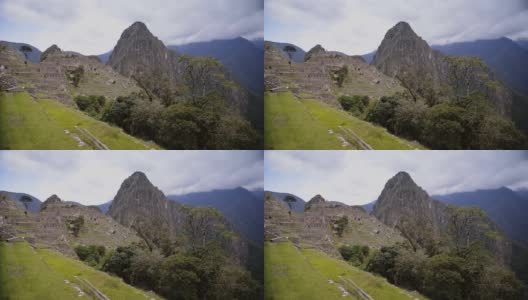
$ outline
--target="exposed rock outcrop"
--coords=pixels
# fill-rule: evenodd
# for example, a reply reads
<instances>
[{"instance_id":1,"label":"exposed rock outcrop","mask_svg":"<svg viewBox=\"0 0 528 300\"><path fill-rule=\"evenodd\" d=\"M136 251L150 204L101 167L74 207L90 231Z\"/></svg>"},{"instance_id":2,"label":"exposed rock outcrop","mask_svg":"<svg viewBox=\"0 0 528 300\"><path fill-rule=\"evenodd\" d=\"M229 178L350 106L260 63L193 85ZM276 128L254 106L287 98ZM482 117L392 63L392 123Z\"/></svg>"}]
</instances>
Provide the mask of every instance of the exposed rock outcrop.
<instances>
[{"instance_id":1,"label":"exposed rock outcrop","mask_svg":"<svg viewBox=\"0 0 528 300\"><path fill-rule=\"evenodd\" d=\"M51 46L42 53L40 59L41 63L43 61L51 54L61 53L63 51L55 44Z\"/></svg>"},{"instance_id":2,"label":"exposed rock outcrop","mask_svg":"<svg viewBox=\"0 0 528 300\"><path fill-rule=\"evenodd\" d=\"M308 61L314 55L324 53L327 51L319 44L310 49L305 55L304 60L304 61Z\"/></svg>"},{"instance_id":3,"label":"exposed rock outcrop","mask_svg":"<svg viewBox=\"0 0 528 300\"><path fill-rule=\"evenodd\" d=\"M388 226L400 230L404 235L418 244L425 238L442 239L453 244L455 239L453 223L454 210L439 201L433 199L420 187L414 182L409 174L405 172L399 172L387 182L373 209L372 214ZM512 253L511 243L498 227L486 214L476 216L463 228L465 243L470 244L474 242L480 243L503 263L508 264Z\"/></svg>"},{"instance_id":4,"label":"exposed rock outcrop","mask_svg":"<svg viewBox=\"0 0 528 300\"><path fill-rule=\"evenodd\" d=\"M378 70L391 77L408 78L407 80L429 80L434 88L438 90L445 90L446 85L451 87L451 93L456 94L464 93L468 90L478 90L486 95L499 113L505 116L511 116L512 110L513 95L512 91L496 80L496 76L486 66L473 68L464 78L468 85L461 91L454 88L451 78L454 69L458 67L455 63L446 59L447 56L440 52L431 48L423 39L416 34L408 23L404 22L400 22L387 32L377 51L371 64L375 66ZM481 74L486 74L494 84L489 84L483 81Z\"/></svg>"}]
</instances>

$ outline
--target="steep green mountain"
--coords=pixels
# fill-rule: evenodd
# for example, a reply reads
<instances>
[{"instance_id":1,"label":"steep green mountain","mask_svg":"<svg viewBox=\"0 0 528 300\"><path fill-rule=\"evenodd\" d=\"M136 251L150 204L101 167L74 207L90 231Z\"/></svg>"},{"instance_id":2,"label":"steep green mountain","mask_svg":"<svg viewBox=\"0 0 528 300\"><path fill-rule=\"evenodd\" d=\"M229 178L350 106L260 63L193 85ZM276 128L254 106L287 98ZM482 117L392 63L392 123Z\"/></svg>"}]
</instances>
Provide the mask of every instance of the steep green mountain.
<instances>
[{"instance_id":1,"label":"steep green mountain","mask_svg":"<svg viewBox=\"0 0 528 300\"><path fill-rule=\"evenodd\" d=\"M525 214L528 210L528 202L511 189L504 187L497 189L480 190L469 192L465 192L442 195L436 195L432 197L446 204L449 204L466 207L476 206L482 209L510 238L521 242L528 245L528 221Z\"/></svg>"},{"instance_id":2,"label":"steep green mountain","mask_svg":"<svg viewBox=\"0 0 528 300\"><path fill-rule=\"evenodd\" d=\"M516 91L521 94L528 95L528 51L515 42L510 39L503 37L503 38L488 40L481 40L441 45L433 45L432 48L436 49L445 54L460 56L473 56L481 58L497 75L505 84Z\"/></svg>"},{"instance_id":3,"label":"steep green mountain","mask_svg":"<svg viewBox=\"0 0 528 300\"><path fill-rule=\"evenodd\" d=\"M411 243L417 243L412 247L418 247L428 239L438 240L446 238L448 243L469 245L474 242L480 242L499 260L507 265L511 262L512 249L511 242L496 224L486 214L475 216L472 223L468 223L461 228L452 228L452 223L458 219L451 208L437 200L432 199L425 191L414 182L408 173L400 172L387 182L373 209L372 214L389 227L399 229Z\"/></svg>"},{"instance_id":4,"label":"steep green mountain","mask_svg":"<svg viewBox=\"0 0 528 300\"><path fill-rule=\"evenodd\" d=\"M208 56L213 57L219 60L233 76L235 79L252 92L257 95L263 95L263 50L250 41L242 37L238 37L233 39L217 40L178 45L169 45L168 48L176 50L181 53L193 56Z\"/></svg>"},{"instance_id":5,"label":"steep green mountain","mask_svg":"<svg viewBox=\"0 0 528 300\"><path fill-rule=\"evenodd\" d=\"M176 201L180 203L197 207L213 207L219 210L226 218L243 236L259 245L263 243L263 198L258 198L252 193L243 187L233 189L214 190L206 192L201 192L179 195L167 195L168 199Z\"/></svg>"}]
</instances>

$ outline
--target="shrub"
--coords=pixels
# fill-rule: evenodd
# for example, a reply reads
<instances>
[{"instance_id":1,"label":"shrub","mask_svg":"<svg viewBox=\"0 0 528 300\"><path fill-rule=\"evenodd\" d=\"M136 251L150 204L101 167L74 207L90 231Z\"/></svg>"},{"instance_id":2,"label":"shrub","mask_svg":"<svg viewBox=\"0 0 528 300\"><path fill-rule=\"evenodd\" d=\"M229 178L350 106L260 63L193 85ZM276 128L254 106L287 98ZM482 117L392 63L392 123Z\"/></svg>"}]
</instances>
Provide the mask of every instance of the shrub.
<instances>
[{"instance_id":1,"label":"shrub","mask_svg":"<svg viewBox=\"0 0 528 300\"><path fill-rule=\"evenodd\" d=\"M80 216L72 220L68 220L66 221L66 225L71 234L73 234L77 238L80 231L84 224L84 217L82 216Z\"/></svg>"},{"instance_id":2,"label":"shrub","mask_svg":"<svg viewBox=\"0 0 528 300\"><path fill-rule=\"evenodd\" d=\"M339 251L340 253L343 258L344 259L352 263L353 265L358 266L362 264L368 256L369 252L369 247L367 246L353 245L355 246L345 246L347 245L339 247Z\"/></svg>"},{"instance_id":3,"label":"shrub","mask_svg":"<svg viewBox=\"0 0 528 300\"><path fill-rule=\"evenodd\" d=\"M78 257L83 261L92 266L96 266L101 261L105 254L106 250L104 246L98 245L94 245L84 246L80 245L74 248L74 249Z\"/></svg>"},{"instance_id":4,"label":"shrub","mask_svg":"<svg viewBox=\"0 0 528 300\"><path fill-rule=\"evenodd\" d=\"M334 222L334 228L338 236L341 237L344 231L344 230L348 224L348 217L346 216L342 216L341 218Z\"/></svg>"},{"instance_id":5,"label":"shrub","mask_svg":"<svg viewBox=\"0 0 528 300\"><path fill-rule=\"evenodd\" d=\"M96 96L92 95L88 96L80 96L82 95L75 97L74 101L75 101L80 110L85 112L89 115L94 117L98 115L102 110L106 102L106 98L103 96Z\"/></svg>"},{"instance_id":6,"label":"shrub","mask_svg":"<svg viewBox=\"0 0 528 300\"><path fill-rule=\"evenodd\" d=\"M369 97L367 96L363 96L356 95L352 96L340 96L338 99L343 109L350 112L354 114L360 114L364 112L369 103Z\"/></svg>"},{"instance_id":7,"label":"shrub","mask_svg":"<svg viewBox=\"0 0 528 300\"><path fill-rule=\"evenodd\" d=\"M67 74L68 79L73 86L78 87L78 85L84 74L84 67L81 65L76 68L72 70L69 70L68 69Z\"/></svg>"}]
</instances>

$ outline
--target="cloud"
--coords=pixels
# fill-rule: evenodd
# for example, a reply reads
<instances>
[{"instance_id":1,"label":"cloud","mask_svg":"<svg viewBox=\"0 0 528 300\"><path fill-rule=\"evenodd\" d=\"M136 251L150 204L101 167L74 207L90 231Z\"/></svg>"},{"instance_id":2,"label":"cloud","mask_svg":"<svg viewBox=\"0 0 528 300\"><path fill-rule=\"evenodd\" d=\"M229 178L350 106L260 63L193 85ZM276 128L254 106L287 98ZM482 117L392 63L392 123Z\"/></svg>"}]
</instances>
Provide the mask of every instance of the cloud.
<instances>
[{"instance_id":1,"label":"cloud","mask_svg":"<svg viewBox=\"0 0 528 300\"><path fill-rule=\"evenodd\" d=\"M496 0L433 0L429 1L413 0L388 0L383 2L372 0L330 0L326 1L310 0L265 0L265 40L293 43L307 50L319 43L327 49L340 51L350 54L364 54L377 49L387 31L399 21L408 21L417 34L431 44L441 44L506 36L515 39L528 38L528 2L521 0L502 1Z\"/></svg>"},{"instance_id":2,"label":"cloud","mask_svg":"<svg viewBox=\"0 0 528 300\"><path fill-rule=\"evenodd\" d=\"M377 199L387 181L399 171L407 171L417 184L421 186L431 195L496 188L506 186L513 189L528 188L528 152L524 151L375 151L371 152L361 151L265 151L265 190L294 193L307 201L319 193L328 200L339 201L350 204L364 204Z\"/></svg>"},{"instance_id":3,"label":"cloud","mask_svg":"<svg viewBox=\"0 0 528 300\"><path fill-rule=\"evenodd\" d=\"M242 186L248 189L263 188L263 151L115 151L107 152L85 151L1 151L0 156L0 190L28 193L42 200L55 193L64 200L77 202L89 205L99 204L113 199L123 181L135 171L143 171L153 184L157 186L166 194L181 194L218 189L233 188Z\"/></svg>"},{"instance_id":4,"label":"cloud","mask_svg":"<svg viewBox=\"0 0 528 300\"><path fill-rule=\"evenodd\" d=\"M103 53L113 49L123 31L135 21L141 21L147 24L151 32L167 44L180 44L218 39L234 38L240 36L251 38L263 37L263 0L180 0L176 1L158 0L114 0L110 1L104 0L0 0L0 22L2 26L0 39L31 44L43 51L54 43L63 49L80 52L87 55L94 55Z\"/></svg>"}]
</instances>

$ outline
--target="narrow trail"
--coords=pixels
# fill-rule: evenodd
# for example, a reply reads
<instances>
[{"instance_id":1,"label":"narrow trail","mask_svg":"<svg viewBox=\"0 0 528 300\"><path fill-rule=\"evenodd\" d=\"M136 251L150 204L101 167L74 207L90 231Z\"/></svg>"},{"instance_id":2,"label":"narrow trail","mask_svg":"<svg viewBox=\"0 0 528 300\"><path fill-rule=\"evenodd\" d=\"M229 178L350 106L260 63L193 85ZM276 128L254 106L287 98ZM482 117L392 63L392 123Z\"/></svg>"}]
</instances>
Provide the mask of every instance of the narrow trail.
<instances>
[{"instance_id":1,"label":"narrow trail","mask_svg":"<svg viewBox=\"0 0 528 300\"><path fill-rule=\"evenodd\" d=\"M364 150L374 150L371 146L354 133L351 129L346 128L342 126L339 126L340 129L346 133L352 136L352 137L363 149Z\"/></svg>"},{"instance_id":2,"label":"narrow trail","mask_svg":"<svg viewBox=\"0 0 528 300\"><path fill-rule=\"evenodd\" d=\"M76 126L75 127L75 128L88 137L94 144L99 150L110 150L110 148L109 148L94 136L90 133L87 129Z\"/></svg>"},{"instance_id":3,"label":"narrow trail","mask_svg":"<svg viewBox=\"0 0 528 300\"><path fill-rule=\"evenodd\" d=\"M347 283L351 284L354 289L363 300L375 300L370 295L356 285L352 280L345 278L341 276L338 276L340 279L346 283Z\"/></svg>"},{"instance_id":4,"label":"narrow trail","mask_svg":"<svg viewBox=\"0 0 528 300\"><path fill-rule=\"evenodd\" d=\"M76 280L78 280L82 285L87 287L93 294L97 299L98 300L110 300L109 298L91 284L88 280L75 276L74 276Z\"/></svg>"}]
</instances>

